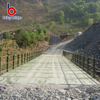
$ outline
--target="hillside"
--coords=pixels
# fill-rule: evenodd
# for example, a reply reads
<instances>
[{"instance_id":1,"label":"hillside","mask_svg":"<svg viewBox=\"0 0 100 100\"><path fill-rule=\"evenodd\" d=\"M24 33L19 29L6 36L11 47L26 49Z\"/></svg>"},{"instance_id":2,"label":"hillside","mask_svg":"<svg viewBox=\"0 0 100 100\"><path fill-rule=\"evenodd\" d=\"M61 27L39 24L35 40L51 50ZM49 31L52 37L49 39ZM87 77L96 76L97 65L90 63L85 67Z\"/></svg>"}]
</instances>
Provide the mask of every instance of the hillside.
<instances>
[{"instance_id":1,"label":"hillside","mask_svg":"<svg viewBox=\"0 0 100 100\"><path fill-rule=\"evenodd\" d=\"M36 51L36 50L41 51L45 51L49 46L47 41L38 42L38 45L34 47L29 48L25 48L24 50L24 48L20 48L16 42L15 40L8 40L10 41L6 41L4 42L0 41L0 55L3 56L10 55L23 53L27 52Z\"/></svg>"},{"instance_id":2,"label":"hillside","mask_svg":"<svg viewBox=\"0 0 100 100\"><path fill-rule=\"evenodd\" d=\"M23 28L29 30L33 30L35 29L35 25L40 23L41 24L45 27L45 26L47 27L49 25L50 21L52 18L52 14L56 14L54 13L60 10L61 10L62 6L60 7L56 7L54 10L54 5L52 3L54 3L56 1L61 1L59 0L55 0L51 3L51 5L49 13L46 13L45 9L44 8L44 2L40 0L14 0L16 1L9 0L11 6L15 7L18 11L19 12L15 15L17 16L21 16L22 18L22 20L6 20L0 19L0 30L2 31L6 31L15 30L21 28ZM7 2L9 2L5 0L1 0L0 3L1 10L0 11L0 15L3 16L8 16L7 13L6 8L7 10Z\"/></svg>"},{"instance_id":3,"label":"hillside","mask_svg":"<svg viewBox=\"0 0 100 100\"><path fill-rule=\"evenodd\" d=\"M0 21L0 31L8 31L20 29L20 28L32 31L32 30L36 29L36 25L38 24L42 24L42 26L47 28L50 32L51 31L56 34L65 34L70 33L70 34L74 32L83 31L85 30L92 24L99 21L100 17L100 5L99 7L100 2L96 0L95 2L92 0L87 1L87 0L50 0L7 0L9 1L4 0L0 0L0 6L1 8L0 13L1 17L4 16L7 16L7 2L11 3L10 4L10 6L12 6L16 8L18 12L16 15L17 16L21 16L22 18L22 20L4 20L1 18ZM61 11L63 12L60 12Z\"/></svg>"}]
</instances>

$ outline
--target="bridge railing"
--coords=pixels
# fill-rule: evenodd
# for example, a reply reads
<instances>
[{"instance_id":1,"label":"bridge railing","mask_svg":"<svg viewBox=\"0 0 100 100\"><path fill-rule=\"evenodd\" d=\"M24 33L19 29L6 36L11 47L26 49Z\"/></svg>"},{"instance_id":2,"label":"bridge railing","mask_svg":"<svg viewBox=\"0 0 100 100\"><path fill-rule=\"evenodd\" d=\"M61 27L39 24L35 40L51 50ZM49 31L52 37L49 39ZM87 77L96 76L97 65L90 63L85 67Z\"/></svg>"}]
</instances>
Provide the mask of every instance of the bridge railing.
<instances>
[{"instance_id":1,"label":"bridge railing","mask_svg":"<svg viewBox=\"0 0 100 100\"><path fill-rule=\"evenodd\" d=\"M4 56L0 57L0 75L2 75L4 73L9 71L10 70L14 69L19 66L22 65L27 62L35 58L41 54L43 52L39 51L33 51L35 52L30 52L18 54L8 56Z\"/></svg>"},{"instance_id":2,"label":"bridge railing","mask_svg":"<svg viewBox=\"0 0 100 100\"><path fill-rule=\"evenodd\" d=\"M73 62L85 71L94 78L100 79L100 59L98 59L94 58L79 54L76 54L72 52L67 51L63 51L63 55Z\"/></svg>"}]
</instances>

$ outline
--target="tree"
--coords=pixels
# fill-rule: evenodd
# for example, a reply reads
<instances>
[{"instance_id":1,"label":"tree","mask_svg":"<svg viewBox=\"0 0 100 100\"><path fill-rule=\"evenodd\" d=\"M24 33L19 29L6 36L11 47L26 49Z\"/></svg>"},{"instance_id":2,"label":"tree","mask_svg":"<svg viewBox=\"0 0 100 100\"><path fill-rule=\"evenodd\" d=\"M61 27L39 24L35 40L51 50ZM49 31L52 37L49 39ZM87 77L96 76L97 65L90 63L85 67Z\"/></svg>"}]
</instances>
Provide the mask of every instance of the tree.
<instances>
[{"instance_id":1,"label":"tree","mask_svg":"<svg viewBox=\"0 0 100 100\"><path fill-rule=\"evenodd\" d=\"M97 3L91 2L89 6L90 8L91 13L97 12L99 8L99 5Z\"/></svg>"},{"instance_id":2,"label":"tree","mask_svg":"<svg viewBox=\"0 0 100 100\"><path fill-rule=\"evenodd\" d=\"M91 17L88 21L88 24L89 26L93 24L94 22L94 21Z\"/></svg>"},{"instance_id":3,"label":"tree","mask_svg":"<svg viewBox=\"0 0 100 100\"><path fill-rule=\"evenodd\" d=\"M92 14L92 19L93 17L94 21L96 21L100 20L100 13L97 12Z\"/></svg>"},{"instance_id":4,"label":"tree","mask_svg":"<svg viewBox=\"0 0 100 100\"><path fill-rule=\"evenodd\" d=\"M69 14L72 16L76 16L76 10L74 8L70 7L69 10Z\"/></svg>"},{"instance_id":5,"label":"tree","mask_svg":"<svg viewBox=\"0 0 100 100\"><path fill-rule=\"evenodd\" d=\"M82 18L82 20L81 20L83 24L86 24L88 21L89 17L90 17L88 12L86 11L85 10L84 16Z\"/></svg>"},{"instance_id":6,"label":"tree","mask_svg":"<svg viewBox=\"0 0 100 100\"><path fill-rule=\"evenodd\" d=\"M83 16L84 14L84 6L82 5L81 4L78 8L78 16Z\"/></svg>"},{"instance_id":7,"label":"tree","mask_svg":"<svg viewBox=\"0 0 100 100\"><path fill-rule=\"evenodd\" d=\"M26 31L21 29L22 30L18 30L16 34L15 33L14 38L19 46L25 46L25 47L29 45L30 45L31 41L31 38L29 32Z\"/></svg>"},{"instance_id":8,"label":"tree","mask_svg":"<svg viewBox=\"0 0 100 100\"><path fill-rule=\"evenodd\" d=\"M86 3L84 6L84 11L87 11L89 14L90 10L90 9L88 5Z\"/></svg>"},{"instance_id":9,"label":"tree","mask_svg":"<svg viewBox=\"0 0 100 100\"><path fill-rule=\"evenodd\" d=\"M56 20L60 22L60 24L63 24L64 22L64 16L65 16L63 11L58 11L60 12L57 12L55 16Z\"/></svg>"}]
</instances>

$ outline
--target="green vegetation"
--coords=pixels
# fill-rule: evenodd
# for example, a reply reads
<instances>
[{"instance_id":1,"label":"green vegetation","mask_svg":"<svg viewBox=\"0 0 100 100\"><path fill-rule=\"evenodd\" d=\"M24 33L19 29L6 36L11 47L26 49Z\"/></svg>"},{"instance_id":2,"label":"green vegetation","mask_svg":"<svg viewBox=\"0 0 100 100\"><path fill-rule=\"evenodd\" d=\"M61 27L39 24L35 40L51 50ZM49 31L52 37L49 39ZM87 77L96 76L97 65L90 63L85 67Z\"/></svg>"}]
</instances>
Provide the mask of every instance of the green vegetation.
<instances>
[{"instance_id":1,"label":"green vegetation","mask_svg":"<svg viewBox=\"0 0 100 100\"><path fill-rule=\"evenodd\" d=\"M63 5L63 10L58 12L56 12L55 17L56 24L55 29L53 29L51 30L55 33L57 33L58 30L58 33L63 33L63 34L67 33L71 33L70 34L74 32L82 31L89 27L94 23L98 22L100 19L100 2L99 0L93 1L95 0L72 0L68 1L66 0L66 1ZM59 24L60 22L61 26ZM66 28L65 26L66 24ZM63 24L65 25L62 25Z\"/></svg>"},{"instance_id":2,"label":"green vegetation","mask_svg":"<svg viewBox=\"0 0 100 100\"><path fill-rule=\"evenodd\" d=\"M16 40L17 44L21 47L25 47L30 46L33 44L37 45L38 41L42 41L45 40L45 35L47 34L47 30L45 28L39 27L38 27L36 32L30 32L23 29L21 29L17 30L16 34L15 34L13 39Z\"/></svg>"},{"instance_id":3,"label":"green vegetation","mask_svg":"<svg viewBox=\"0 0 100 100\"><path fill-rule=\"evenodd\" d=\"M60 24L63 24L64 22L64 12L62 11L60 11L55 14L55 18L58 22L59 21Z\"/></svg>"},{"instance_id":4,"label":"green vegetation","mask_svg":"<svg viewBox=\"0 0 100 100\"><path fill-rule=\"evenodd\" d=\"M91 17L88 21L88 24L89 26L93 24L94 21Z\"/></svg>"},{"instance_id":5,"label":"green vegetation","mask_svg":"<svg viewBox=\"0 0 100 100\"><path fill-rule=\"evenodd\" d=\"M11 36L8 32L4 32L3 34L3 38L6 39L8 39L9 40L14 38L12 34Z\"/></svg>"},{"instance_id":6,"label":"green vegetation","mask_svg":"<svg viewBox=\"0 0 100 100\"><path fill-rule=\"evenodd\" d=\"M74 22L75 22L78 20L81 20L83 24L89 23L88 22L88 21L91 17L94 21L94 22L98 21L100 18L100 1L99 0L93 1L95 0L72 0L68 3L67 3L64 5L65 13L67 13L68 17L67 15L68 19L67 17L67 22L69 22L69 19L73 21ZM77 20L75 21L74 18L78 19Z\"/></svg>"},{"instance_id":7,"label":"green vegetation","mask_svg":"<svg viewBox=\"0 0 100 100\"><path fill-rule=\"evenodd\" d=\"M54 21L50 22L49 30L50 29L52 29L55 25L55 21Z\"/></svg>"},{"instance_id":8,"label":"green vegetation","mask_svg":"<svg viewBox=\"0 0 100 100\"><path fill-rule=\"evenodd\" d=\"M9 33L8 32L4 32L3 34L3 38L7 39L8 37L9 39Z\"/></svg>"}]
</instances>

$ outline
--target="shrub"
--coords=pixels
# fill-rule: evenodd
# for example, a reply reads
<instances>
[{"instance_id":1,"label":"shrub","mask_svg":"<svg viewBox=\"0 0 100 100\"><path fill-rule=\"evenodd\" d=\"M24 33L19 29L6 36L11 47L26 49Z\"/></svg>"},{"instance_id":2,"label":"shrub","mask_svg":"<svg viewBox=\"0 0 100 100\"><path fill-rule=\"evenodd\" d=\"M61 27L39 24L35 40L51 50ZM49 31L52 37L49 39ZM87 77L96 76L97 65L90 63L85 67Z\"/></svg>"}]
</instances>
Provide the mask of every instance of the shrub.
<instances>
[{"instance_id":1,"label":"shrub","mask_svg":"<svg viewBox=\"0 0 100 100\"><path fill-rule=\"evenodd\" d=\"M37 30L39 34L43 31L41 27L37 28Z\"/></svg>"},{"instance_id":2,"label":"shrub","mask_svg":"<svg viewBox=\"0 0 100 100\"><path fill-rule=\"evenodd\" d=\"M55 21L52 21L50 24L49 28L52 29L55 25Z\"/></svg>"},{"instance_id":3,"label":"shrub","mask_svg":"<svg viewBox=\"0 0 100 100\"><path fill-rule=\"evenodd\" d=\"M60 24L63 24L64 22L64 16L65 16L63 11L60 11L56 13L55 16L56 20L60 22Z\"/></svg>"},{"instance_id":4,"label":"shrub","mask_svg":"<svg viewBox=\"0 0 100 100\"><path fill-rule=\"evenodd\" d=\"M3 38L8 39L10 35L9 34L8 32L4 32L3 34Z\"/></svg>"},{"instance_id":5,"label":"shrub","mask_svg":"<svg viewBox=\"0 0 100 100\"><path fill-rule=\"evenodd\" d=\"M44 40L44 38L45 34L46 36L47 30L47 29L40 27L38 27L36 32L29 32L25 30L21 29L17 30L16 34L15 34L13 39L16 40L17 44L20 46L25 46L23 47L31 46L32 42L33 43L37 44L39 40L40 41Z\"/></svg>"},{"instance_id":6,"label":"shrub","mask_svg":"<svg viewBox=\"0 0 100 100\"><path fill-rule=\"evenodd\" d=\"M31 40L30 35L27 31L20 29L22 30L18 30L16 34L14 35L14 39L15 39L19 46L23 46L27 47L25 46L30 45Z\"/></svg>"},{"instance_id":7,"label":"shrub","mask_svg":"<svg viewBox=\"0 0 100 100\"><path fill-rule=\"evenodd\" d=\"M44 35L48 34L47 33L47 29L44 28L43 31Z\"/></svg>"}]
</instances>

